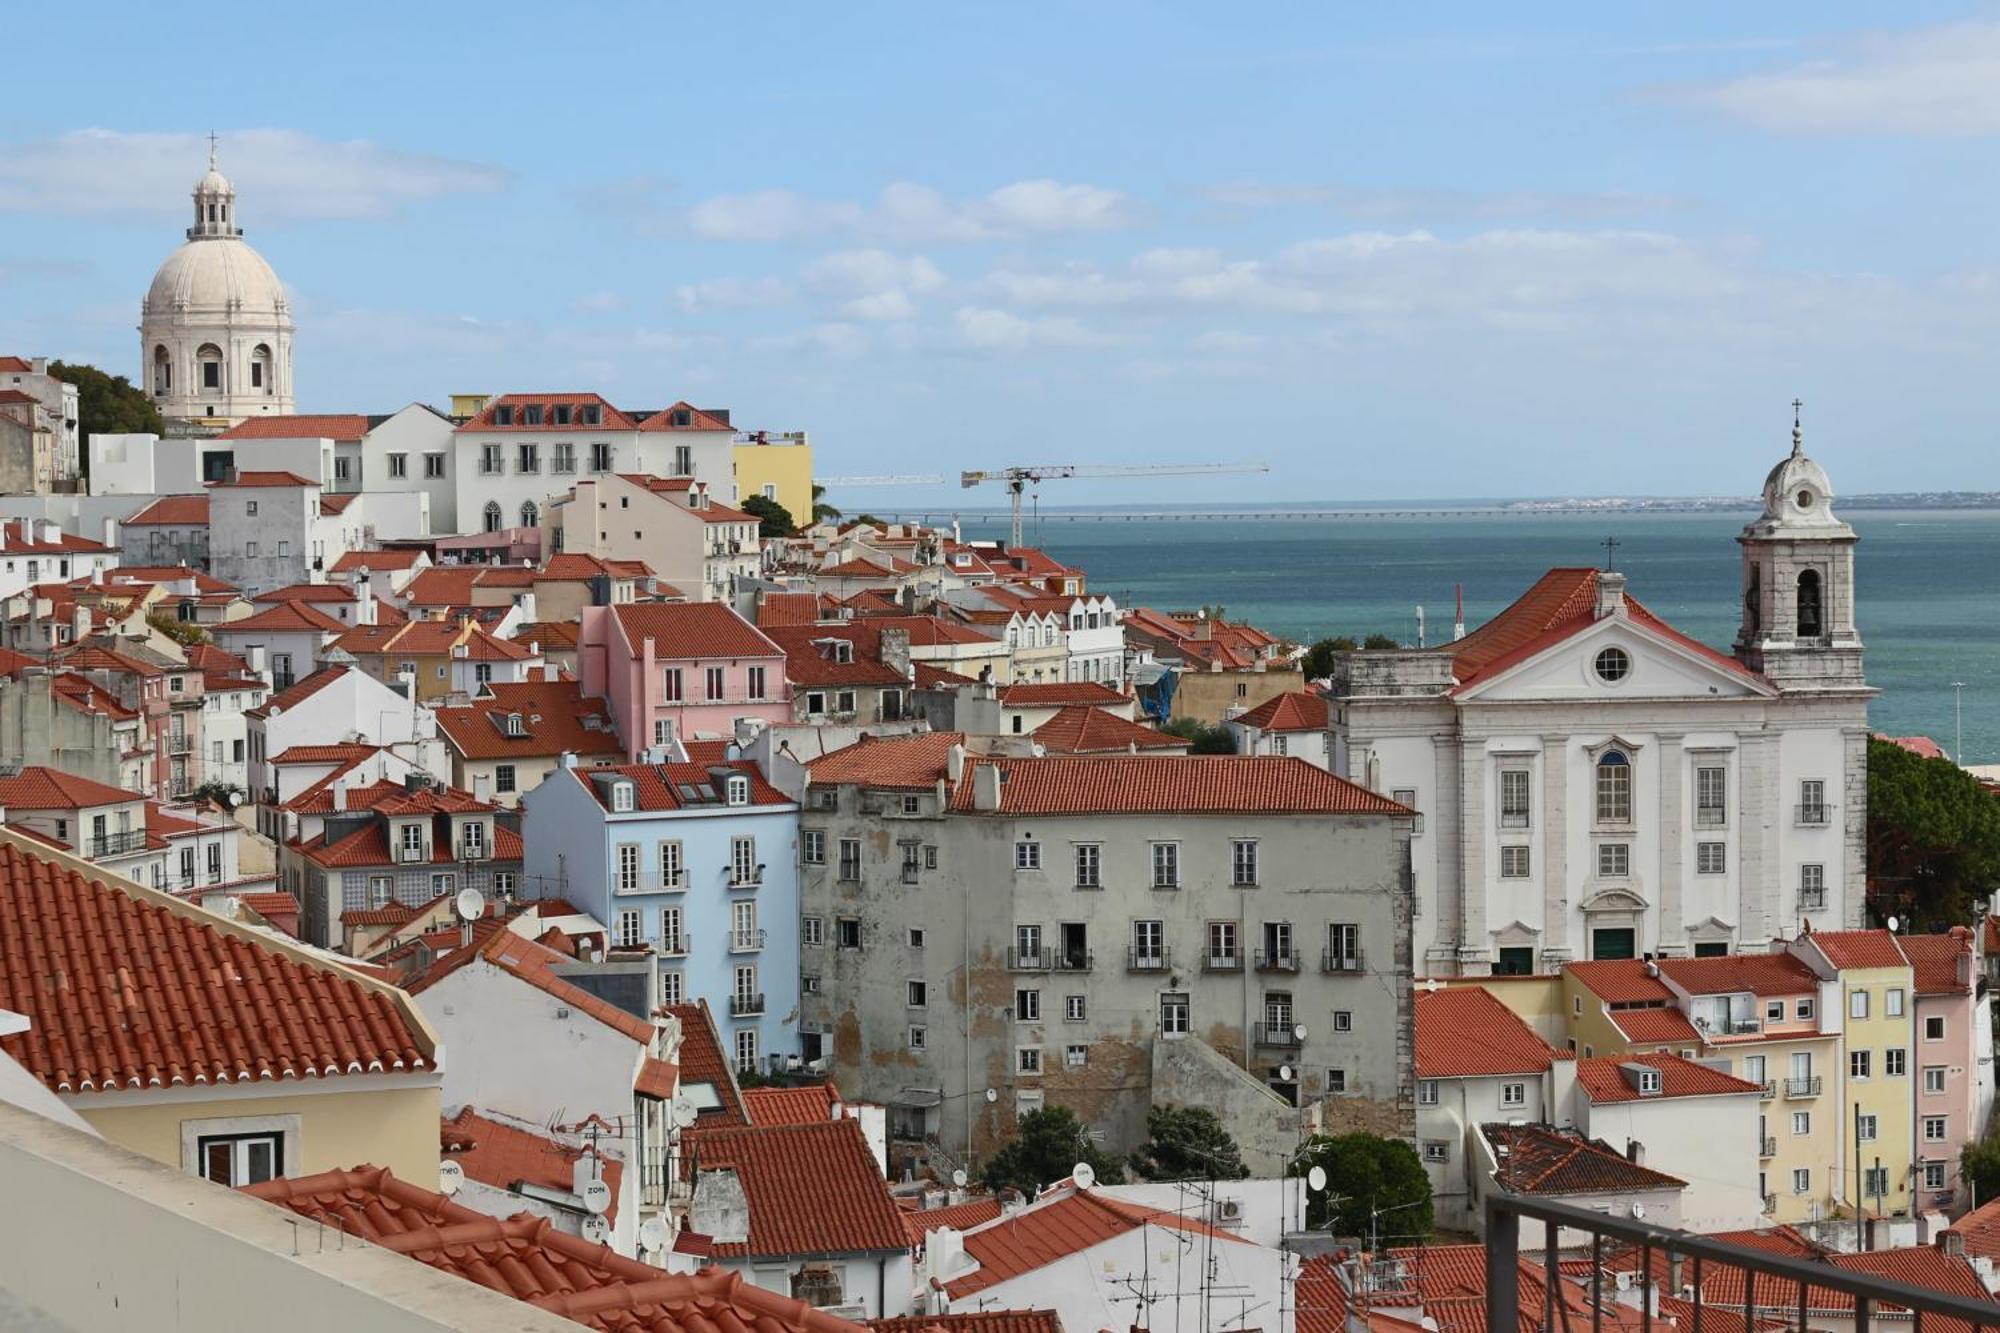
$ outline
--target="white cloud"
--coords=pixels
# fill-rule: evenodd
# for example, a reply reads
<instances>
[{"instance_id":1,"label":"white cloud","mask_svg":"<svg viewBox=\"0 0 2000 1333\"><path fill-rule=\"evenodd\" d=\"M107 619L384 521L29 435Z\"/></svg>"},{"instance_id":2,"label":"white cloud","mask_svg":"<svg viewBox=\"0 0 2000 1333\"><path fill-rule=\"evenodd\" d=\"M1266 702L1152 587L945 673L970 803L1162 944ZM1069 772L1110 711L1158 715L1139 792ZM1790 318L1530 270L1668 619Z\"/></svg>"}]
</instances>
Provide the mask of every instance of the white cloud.
<instances>
[{"instance_id":1,"label":"white cloud","mask_svg":"<svg viewBox=\"0 0 2000 1333\"><path fill-rule=\"evenodd\" d=\"M680 286L675 291L675 300L680 309L691 314L708 313L725 310L762 309L785 304L794 298L790 285L774 276L753 279L717 278Z\"/></svg>"},{"instance_id":2,"label":"white cloud","mask_svg":"<svg viewBox=\"0 0 2000 1333\"><path fill-rule=\"evenodd\" d=\"M692 234L712 240L765 243L846 236L891 244L966 243L1068 233L1102 231L1132 225L1138 212L1126 195L1108 188L1038 179L1012 183L977 198L955 199L932 187L908 182L891 183L870 203L817 199L779 188L716 196L695 203L683 217Z\"/></svg>"},{"instance_id":3,"label":"white cloud","mask_svg":"<svg viewBox=\"0 0 2000 1333\"><path fill-rule=\"evenodd\" d=\"M807 286L821 295L842 300L841 311L849 318L873 321L908 320L918 314L917 296L936 292L946 284L944 274L928 259L921 256L900 256L881 249L860 249L829 254L807 266L803 276Z\"/></svg>"},{"instance_id":4,"label":"white cloud","mask_svg":"<svg viewBox=\"0 0 2000 1333\"><path fill-rule=\"evenodd\" d=\"M1835 57L1713 84L1660 90L1669 100L1713 110L1771 131L1798 133L1867 133L1946 138L2000 135L2000 21L1966 21L1895 34L1876 34L1863 38Z\"/></svg>"},{"instance_id":5,"label":"white cloud","mask_svg":"<svg viewBox=\"0 0 2000 1333\"><path fill-rule=\"evenodd\" d=\"M1431 188L1373 187L1339 183L1243 181L1203 186L1202 196L1230 208L1255 209L1310 205L1365 221L1390 222L1417 220L1517 220L1537 218L1600 219L1670 211L1688 207L1688 201L1672 195L1622 191L1578 192L1523 190L1480 191Z\"/></svg>"},{"instance_id":6,"label":"white cloud","mask_svg":"<svg viewBox=\"0 0 2000 1333\"><path fill-rule=\"evenodd\" d=\"M451 195L492 193L508 186L511 174L495 166L391 148L363 140L331 141L284 128L230 131L220 136L220 166L236 185L246 219L383 217L408 204ZM93 128L65 132L50 138L0 145L0 211L96 216L159 216L185 213L189 192L206 165L206 137L190 133L133 133Z\"/></svg>"},{"instance_id":7,"label":"white cloud","mask_svg":"<svg viewBox=\"0 0 2000 1333\"><path fill-rule=\"evenodd\" d=\"M908 294L900 290L888 290L857 298L844 304L843 312L853 318L874 321L907 320L915 317L918 312L916 304Z\"/></svg>"},{"instance_id":8,"label":"white cloud","mask_svg":"<svg viewBox=\"0 0 2000 1333\"><path fill-rule=\"evenodd\" d=\"M1079 347L1105 342L1105 338L1091 333L1073 319L1065 317L1024 317L1005 310L979 307L962 307L954 313L954 326L958 342L963 346L983 350L1019 351L1034 347Z\"/></svg>"},{"instance_id":9,"label":"white cloud","mask_svg":"<svg viewBox=\"0 0 2000 1333\"><path fill-rule=\"evenodd\" d=\"M871 341L867 331L850 323L829 322L789 333L769 335L751 340L749 345L755 350L780 353L815 352L838 359L857 359L870 351Z\"/></svg>"}]
</instances>

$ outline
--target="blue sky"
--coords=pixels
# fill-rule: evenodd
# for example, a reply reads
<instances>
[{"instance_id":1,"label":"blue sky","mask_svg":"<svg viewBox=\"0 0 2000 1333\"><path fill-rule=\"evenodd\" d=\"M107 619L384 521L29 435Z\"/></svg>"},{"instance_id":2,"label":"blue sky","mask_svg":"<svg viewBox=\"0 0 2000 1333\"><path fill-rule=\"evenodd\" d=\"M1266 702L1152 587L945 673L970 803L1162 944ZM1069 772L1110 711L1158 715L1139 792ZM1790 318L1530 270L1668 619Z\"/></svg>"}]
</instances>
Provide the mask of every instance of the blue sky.
<instances>
[{"instance_id":1,"label":"blue sky","mask_svg":"<svg viewBox=\"0 0 2000 1333\"><path fill-rule=\"evenodd\" d=\"M1994 445L2000 293L1994 152L2000 133L2000 9L1929 5L1276 7L1256 12L1215 5L674 7L348 4L276 9L220 4L167 24L156 6L34 7L11 17L10 116L0 135L0 348L134 368L138 298L179 235L207 130L217 130L247 232L295 294L300 408L380 411L461 391L596 388L627 407L691 399L752 426L811 429L825 473L933 472L1034 462L1265 461L1269 476L1050 484L1048 503L1750 492L1785 442L1792 396L1806 399L1809 441L1843 490L2000 487ZM952 495L908 490L839 497L880 508Z\"/></svg>"}]
</instances>

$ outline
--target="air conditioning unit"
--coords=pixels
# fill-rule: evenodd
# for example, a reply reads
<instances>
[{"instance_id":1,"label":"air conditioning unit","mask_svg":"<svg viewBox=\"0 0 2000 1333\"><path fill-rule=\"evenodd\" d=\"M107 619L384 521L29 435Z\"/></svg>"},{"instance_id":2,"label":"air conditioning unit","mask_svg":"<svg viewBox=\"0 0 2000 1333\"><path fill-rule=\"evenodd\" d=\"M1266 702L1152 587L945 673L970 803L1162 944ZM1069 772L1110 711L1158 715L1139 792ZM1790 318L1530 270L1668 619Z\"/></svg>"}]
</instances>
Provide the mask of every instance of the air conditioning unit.
<instances>
[{"instance_id":1,"label":"air conditioning unit","mask_svg":"<svg viewBox=\"0 0 2000 1333\"><path fill-rule=\"evenodd\" d=\"M1237 1198L1221 1198L1214 1201L1213 1214L1215 1223L1223 1225L1240 1225L1244 1219L1244 1202Z\"/></svg>"}]
</instances>

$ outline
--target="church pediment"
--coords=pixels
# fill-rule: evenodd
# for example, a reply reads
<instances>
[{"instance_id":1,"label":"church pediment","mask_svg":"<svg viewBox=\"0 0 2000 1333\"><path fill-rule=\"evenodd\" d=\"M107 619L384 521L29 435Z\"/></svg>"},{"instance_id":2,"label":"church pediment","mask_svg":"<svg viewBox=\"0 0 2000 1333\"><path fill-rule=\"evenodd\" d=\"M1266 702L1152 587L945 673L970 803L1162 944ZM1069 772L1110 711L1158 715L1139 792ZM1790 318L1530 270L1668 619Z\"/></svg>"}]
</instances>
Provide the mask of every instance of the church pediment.
<instances>
[{"instance_id":1,"label":"church pediment","mask_svg":"<svg viewBox=\"0 0 2000 1333\"><path fill-rule=\"evenodd\" d=\"M1482 677L1456 696L1463 702L1615 702L1621 698L1709 700L1720 698L1749 699L1774 697L1775 691L1765 682L1712 649L1696 644L1648 619L1620 613L1596 620L1490 677Z\"/></svg>"},{"instance_id":2,"label":"church pediment","mask_svg":"<svg viewBox=\"0 0 2000 1333\"><path fill-rule=\"evenodd\" d=\"M1620 887L1605 887L1585 898L1578 907L1583 913L1622 912L1643 912L1650 906L1644 897L1631 889Z\"/></svg>"}]
</instances>

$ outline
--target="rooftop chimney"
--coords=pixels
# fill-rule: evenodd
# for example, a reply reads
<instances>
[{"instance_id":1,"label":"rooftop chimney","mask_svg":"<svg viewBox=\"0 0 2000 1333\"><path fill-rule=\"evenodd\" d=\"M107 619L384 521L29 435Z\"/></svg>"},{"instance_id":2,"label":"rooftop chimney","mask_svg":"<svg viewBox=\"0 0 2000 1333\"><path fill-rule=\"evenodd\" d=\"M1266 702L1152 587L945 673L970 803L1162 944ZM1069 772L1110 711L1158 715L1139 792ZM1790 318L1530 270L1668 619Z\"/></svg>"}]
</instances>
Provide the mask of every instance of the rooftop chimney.
<instances>
[{"instance_id":1,"label":"rooftop chimney","mask_svg":"<svg viewBox=\"0 0 2000 1333\"><path fill-rule=\"evenodd\" d=\"M962 779L966 760L966 750L962 744L953 744L948 750L946 762L946 775L948 780L954 784Z\"/></svg>"},{"instance_id":2,"label":"rooftop chimney","mask_svg":"<svg viewBox=\"0 0 2000 1333\"><path fill-rule=\"evenodd\" d=\"M974 787L974 809L983 812L997 812L1001 805L1001 770L997 764L981 763L975 766L973 775Z\"/></svg>"},{"instance_id":3,"label":"rooftop chimney","mask_svg":"<svg viewBox=\"0 0 2000 1333\"><path fill-rule=\"evenodd\" d=\"M1596 619L1602 619L1608 617L1625 615L1627 610L1625 593L1626 575L1613 571L1599 571L1597 577Z\"/></svg>"},{"instance_id":4,"label":"rooftop chimney","mask_svg":"<svg viewBox=\"0 0 2000 1333\"><path fill-rule=\"evenodd\" d=\"M347 809L347 785L344 780L338 779L331 786L332 807L335 812L344 813Z\"/></svg>"}]
</instances>

